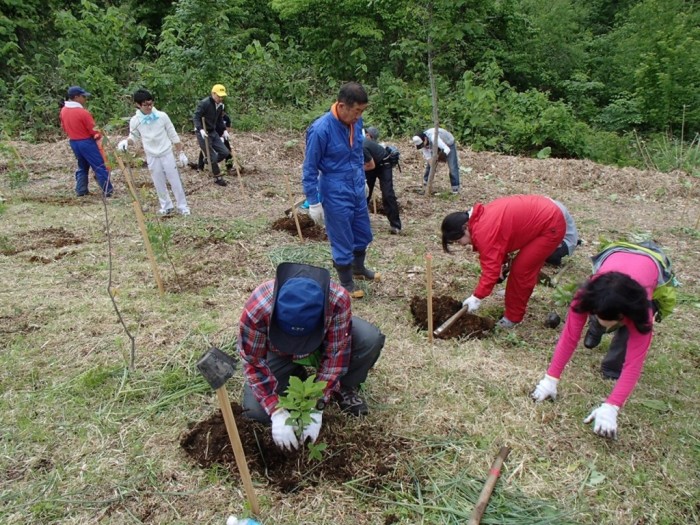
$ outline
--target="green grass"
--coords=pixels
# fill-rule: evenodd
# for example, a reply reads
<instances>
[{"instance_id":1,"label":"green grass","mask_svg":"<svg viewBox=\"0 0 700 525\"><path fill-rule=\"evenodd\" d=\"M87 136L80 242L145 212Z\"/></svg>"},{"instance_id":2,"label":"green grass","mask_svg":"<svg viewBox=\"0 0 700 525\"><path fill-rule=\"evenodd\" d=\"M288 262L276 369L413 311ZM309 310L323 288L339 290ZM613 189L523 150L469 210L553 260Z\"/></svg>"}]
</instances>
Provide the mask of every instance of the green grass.
<instances>
[{"instance_id":1,"label":"green grass","mask_svg":"<svg viewBox=\"0 0 700 525\"><path fill-rule=\"evenodd\" d=\"M390 521L403 525L465 523L496 451L505 444L512 449L482 523L579 523L583 525L679 524L699 521L700 423L697 418L700 395L700 270L696 263L700 242L694 222L700 214L697 191L675 176L655 173L639 185L640 172L620 170L591 179L592 192L568 187L566 172L586 173L599 167L562 160L513 159L470 154L473 171L460 196L421 197L411 191L423 161L405 156L403 176L394 178L405 224L401 237L378 233L368 252L368 265L382 273L382 283L360 283L368 297L352 303L353 313L379 326L387 336L385 350L364 386L371 410L367 420L414 444L403 455L394 481L369 488L361 477L342 487L325 481L295 494L279 494L261 473L253 476L262 507L264 524L376 525ZM75 163L66 145L55 145L60 154L45 156L45 145L25 148L27 164L42 174L17 191L2 177L0 214L0 522L12 525L28 523L122 523L223 524L228 514L243 515L248 511L239 478L220 466L201 470L178 448L179 438L190 425L211 416L217 402L194 364L212 344L234 355L241 307L257 285L273 277L276 265L284 261L305 262L333 270L328 242L299 242L295 237L268 227L289 206L286 198L268 194L279 178L268 174L297 170L300 152L283 146L299 136L284 136L268 149L280 155L257 156L258 139L240 134L241 153L256 175L244 178L248 200L230 186L224 191L192 171L183 176L193 216L152 223L165 228L171 262L159 259L168 292L160 298L122 179L115 178L120 195L109 203L113 281L118 306L136 340L135 369L128 370L130 343L106 294L108 264L101 201L74 201L65 171ZM608 395L613 385L597 372L610 336L597 350L578 349L561 380L557 402L535 405L527 396L545 371L560 332L542 327L545 316L554 309L555 290L537 285L523 325L482 340L428 341L426 333L415 328L408 304L412 296L426 294L425 253L432 253L433 294L462 300L472 292L481 274L476 253L456 247L453 256L441 253L439 223L446 212L513 192L551 193L572 208L586 244L578 250L560 284L564 287L587 277L597 238L649 233L670 249L680 282L677 311L657 326L643 376L619 417L619 440L602 440L581 420ZM82 242L57 248L39 233L50 227L66 229ZM503 300L490 295L479 312L496 320L504 310ZM240 400L243 380L239 369L226 385L232 400ZM140 192L149 215L158 203L149 185ZM187 154L197 152L192 137L185 137ZM386 219L372 217L375 228L386 228ZM518 165L530 169L518 183ZM61 202L42 201L45 195L59 195ZM61 250L71 250L71 256L55 258Z\"/></svg>"}]
</instances>

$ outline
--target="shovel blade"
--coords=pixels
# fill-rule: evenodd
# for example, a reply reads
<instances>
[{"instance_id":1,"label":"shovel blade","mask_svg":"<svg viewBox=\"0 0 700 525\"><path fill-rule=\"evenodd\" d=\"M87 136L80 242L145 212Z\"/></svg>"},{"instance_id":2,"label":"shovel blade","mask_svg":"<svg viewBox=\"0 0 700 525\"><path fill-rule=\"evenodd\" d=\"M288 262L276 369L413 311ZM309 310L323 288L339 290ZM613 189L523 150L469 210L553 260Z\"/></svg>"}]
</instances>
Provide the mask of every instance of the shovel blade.
<instances>
[{"instance_id":1,"label":"shovel blade","mask_svg":"<svg viewBox=\"0 0 700 525\"><path fill-rule=\"evenodd\" d=\"M196 364L197 368L210 385L213 390L216 390L223 386L228 379L233 376L236 364L236 359L215 347L211 347Z\"/></svg>"}]
</instances>

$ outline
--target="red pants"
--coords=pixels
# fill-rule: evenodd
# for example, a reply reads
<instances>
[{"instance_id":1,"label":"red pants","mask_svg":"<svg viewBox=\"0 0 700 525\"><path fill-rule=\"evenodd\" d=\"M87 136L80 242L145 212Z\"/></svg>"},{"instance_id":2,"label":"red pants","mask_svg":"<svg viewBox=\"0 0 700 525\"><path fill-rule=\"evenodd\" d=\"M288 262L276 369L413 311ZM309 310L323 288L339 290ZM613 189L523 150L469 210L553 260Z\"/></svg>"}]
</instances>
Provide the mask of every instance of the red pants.
<instances>
[{"instance_id":1,"label":"red pants","mask_svg":"<svg viewBox=\"0 0 700 525\"><path fill-rule=\"evenodd\" d=\"M566 229L566 224L563 214L557 214L551 220L540 236L519 250L511 265L511 270L507 280L505 299L505 317L509 320L516 323L521 322L525 314L528 301L537 282L539 273L546 260L561 243L564 237Z\"/></svg>"}]
</instances>

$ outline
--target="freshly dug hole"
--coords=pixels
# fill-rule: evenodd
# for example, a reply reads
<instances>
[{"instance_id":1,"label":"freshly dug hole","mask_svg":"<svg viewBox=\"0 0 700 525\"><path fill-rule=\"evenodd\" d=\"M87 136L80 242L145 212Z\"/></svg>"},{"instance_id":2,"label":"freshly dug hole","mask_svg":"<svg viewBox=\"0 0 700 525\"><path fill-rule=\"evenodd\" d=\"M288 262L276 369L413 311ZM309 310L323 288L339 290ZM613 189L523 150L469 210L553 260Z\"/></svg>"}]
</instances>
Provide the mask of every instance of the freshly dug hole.
<instances>
[{"instance_id":1,"label":"freshly dug hole","mask_svg":"<svg viewBox=\"0 0 700 525\"><path fill-rule=\"evenodd\" d=\"M440 338L453 338L457 337L476 338L486 337L493 329L496 322L491 319L478 316L473 314L465 313L449 328L442 334ZM433 297L433 331L461 309L463 303L450 297L444 296ZM424 330L428 330L428 323L427 300L423 297L415 296L411 299L410 306L411 312L414 318L414 324Z\"/></svg>"},{"instance_id":2,"label":"freshly dug hole","mask_svg":"<svg viewBox=\"0 0 700 525\"><path fill-rule=\"evenodd\" d=\"M326 240L326 233L324 228L317 226L311 218L305 214L298 214L299 223L304 239L319 240ZM285 217L277 220L272 224L272 229L276 230L285 231L291 235L298 236L296 224L293 217Z\"/></svg>"}]
</instances>

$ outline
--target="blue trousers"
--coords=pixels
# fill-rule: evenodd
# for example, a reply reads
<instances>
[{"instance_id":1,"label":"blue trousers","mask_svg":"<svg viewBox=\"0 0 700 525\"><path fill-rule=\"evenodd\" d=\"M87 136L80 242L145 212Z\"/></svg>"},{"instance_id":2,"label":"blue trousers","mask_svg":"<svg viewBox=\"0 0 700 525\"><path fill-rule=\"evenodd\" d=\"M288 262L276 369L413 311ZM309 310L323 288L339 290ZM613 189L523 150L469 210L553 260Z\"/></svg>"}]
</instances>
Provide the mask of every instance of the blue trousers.
<instances>
[{"instance_id":1,"label":"blue trousers","mask_svg":"<svg viewBox=\"0 0 700 525\"><path fill-rule=\"evenodd\" d=\"M69 140L70 145L78 162L78 168L75 174L76 183L75 190L78 196L86 195L88 192L88 178L90 166L92 167L98 184L102 192L106 195L111 195L113 188L110 179L110 173L106 167L104 159L96 141L91 138L80 140Z\"/></svg>"},{"instance_id":2,"label":"blue trousers","mask_svg":"<svg viewBox=\"0 0 700 525\"><path fill-rule=\"evenodd\" d=\"M365 191L365 177L363 171L359 171L334 174L322 175L319 180L319 189L322 199L327 234L330 242L332 259L338 265L347 265L352 263L354 258L353 252L365 251L373 239Z\"/></svg>"},{"instance_id":3,"label":"blue trousers","mask_svg":"<svg viewBox=\"0 0 700 525\"><path fill-rule=\"evenodd\" d=\"M459 162L458 164L457 146L455 142L450 148L450 152L447 156L447 162L449 170L449 175L452 189L459 189L460 185ZM430 163L426 161L426 166L424 174L424 183L427 183L430 171ZM436 167L436 174L437 170L438 164Z\"/></svg>"},{"instance_id":4,"label":"blue trousers","mask_svg":"<svg viewBox=\"0 0 700 525\"><path fill-rule=\"evenodd\" d=\"M376 326L353 315L352 319L351 342L351 355L349 367L345 375L340 378L339 383L344 386L355 388L364 383L370 370L378 360L385 341L385 336ZM289 355L269 354L267 358L267 363L278 382L276 392L283 395L288 388L290 377L295 376L306 380L306 370L303 366L294 362L294 357ZM242 406L244 416L266 424L270 424L270 417L255 398L247 380L244 385Z\"/></svg>"}]
</instances>

